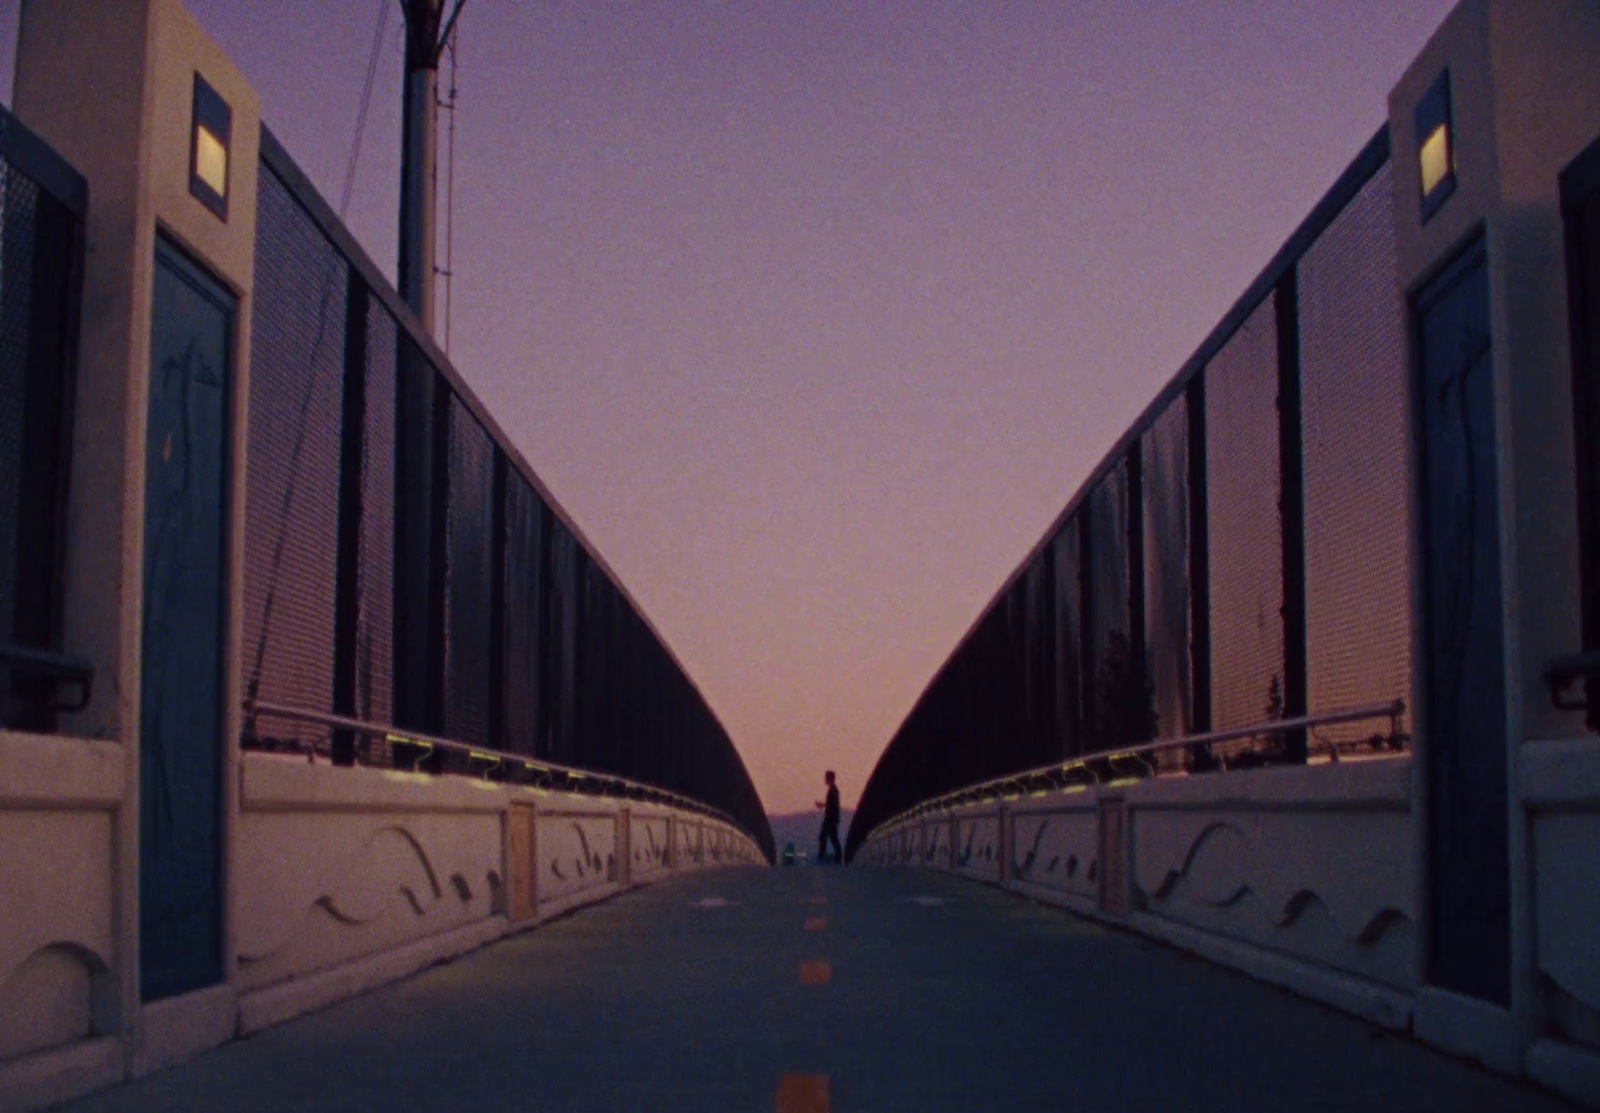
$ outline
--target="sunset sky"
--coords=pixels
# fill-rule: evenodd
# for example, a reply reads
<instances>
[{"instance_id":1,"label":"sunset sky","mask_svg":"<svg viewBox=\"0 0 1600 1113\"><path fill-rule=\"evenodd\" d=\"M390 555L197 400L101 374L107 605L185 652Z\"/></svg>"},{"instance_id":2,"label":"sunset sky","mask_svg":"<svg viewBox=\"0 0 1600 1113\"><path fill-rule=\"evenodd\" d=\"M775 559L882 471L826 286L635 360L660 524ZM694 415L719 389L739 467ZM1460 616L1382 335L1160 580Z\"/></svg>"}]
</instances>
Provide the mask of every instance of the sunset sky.
<instances>
[{"instance_id":1,"label":"sunset sky","mask_svg":"<svg viewBox=\"0 0 1600 1113\"><path fill-rule=\"evenodd\" d=\"M820 794L823 768L837 769L846 807L934 670L1115 439L1193 349L1383 120L1388 89L1452 5L1446 0L1144 0L603 2L468 0L460 25L450 356L674 649L731 734L770 813L806 809ZM355 235L392 278L398 191L401 17L397 0L189 0L189 6L257 86L269 125L327 199L339 203L369 54L384 5L388 22L348 220ZM1 88L9 91L18 3L0 4Z\"/></svg>"}]
</instances>

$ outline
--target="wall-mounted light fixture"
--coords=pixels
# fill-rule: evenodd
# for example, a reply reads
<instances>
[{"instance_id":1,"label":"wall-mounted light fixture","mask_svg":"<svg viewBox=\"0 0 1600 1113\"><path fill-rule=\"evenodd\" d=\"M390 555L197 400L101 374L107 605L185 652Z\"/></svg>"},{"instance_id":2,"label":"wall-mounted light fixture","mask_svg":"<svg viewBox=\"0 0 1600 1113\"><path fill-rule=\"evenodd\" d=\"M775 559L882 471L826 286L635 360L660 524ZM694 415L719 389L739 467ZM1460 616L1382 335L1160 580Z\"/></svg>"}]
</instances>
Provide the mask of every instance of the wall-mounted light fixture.
<instances>
[{"instance_id":1,"label":"wall-mounted light fixture","mask_svg":"<svg viewBox=\"0 0 1600 1113\"><path fill-rule=\"evenodd\" d=\"M225 222L227 214L231 131L231 107L197 72L195 76L191 132L190 193Z\"/></svg>"},{"instance_id":2,"label":"wall-mounted light fixture","mask_svg":"<svg viewBox=\"0 0 1600 1113\"><path fill-rule=\"evenodd\" d=\"M1456 182L1453 132L1452 128L1449 74L1447 69L1433 83L1417 104L1414 117L1421 187L1421 218L1425 223L1453 192Z\"/></svg>"}]
</instances>

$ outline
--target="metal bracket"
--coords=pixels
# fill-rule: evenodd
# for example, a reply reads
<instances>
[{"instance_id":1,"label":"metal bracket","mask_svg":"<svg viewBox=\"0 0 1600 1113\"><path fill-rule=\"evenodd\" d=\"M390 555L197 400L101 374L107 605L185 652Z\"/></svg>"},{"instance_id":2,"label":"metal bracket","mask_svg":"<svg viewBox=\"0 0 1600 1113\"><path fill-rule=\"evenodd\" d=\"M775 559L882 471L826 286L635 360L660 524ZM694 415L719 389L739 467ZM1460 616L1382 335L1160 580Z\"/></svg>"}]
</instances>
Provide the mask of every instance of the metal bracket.
<instances>
[{"instance_id":1,"label":"metal bracket","mask_svg":"<svg viewBox=\"0 0 1600 1113\"><path fill-rule=\"evenodd\" d=\"M1547 663L1542 673L1543 678L1549 686L1553 705L1556 709L1566 711L1588 711L1591 706L1586 695L1572 696L1569 691L1578 680L1600 680L1600 652L1592 651L1555 658Z\"/></svg>"},{"instance_id":2,"label":"metal bracket","mask_svg":"<svg viewBox=\"0 0 1600 1113\"><path fill-rule=\"evenodd\" d=\"M48 651L8 644L0 644L0 662L13 666L17 671L63 684L77 685L78 699L71 702L54 701L49 710L60 713L77 713L86 709L91 699L93 666L86 660Z\"/></svg>"}]
</instances>

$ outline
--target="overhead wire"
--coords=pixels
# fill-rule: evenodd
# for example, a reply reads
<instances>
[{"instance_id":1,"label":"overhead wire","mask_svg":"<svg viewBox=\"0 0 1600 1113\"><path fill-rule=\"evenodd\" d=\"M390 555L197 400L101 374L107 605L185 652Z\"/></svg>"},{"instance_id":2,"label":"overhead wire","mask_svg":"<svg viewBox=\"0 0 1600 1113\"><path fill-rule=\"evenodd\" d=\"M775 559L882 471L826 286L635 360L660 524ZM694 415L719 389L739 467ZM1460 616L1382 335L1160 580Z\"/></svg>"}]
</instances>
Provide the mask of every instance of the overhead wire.
<instances>
[{"instance_id":1,"label":"overhead wire","mask_svg":"<svg viewBox=\"0 0 1600 1113\"><path fill-rule=\"evenodd\" d=\"M345 219L352 196L357 167L366 125L389 12L388 3L380 1L378 22L369 56L351 149L348 161L338 210L341 220Z\"/></svg>"},{"instance_id":2,"label":"overhead wire","mask_svg":"<svg viewBox=\"0 0 1600 1113\"><path fill-rule=\"evenodd\" d=\"M442 269L436 266L435 271L444 279L445 293L443 344L445 354L449 355L450 347L453 276L454 147L456 124L457 91L457 39L459 31L452 16L445 45L449 52L450 66L450 78L447 99L439 101L438 106L449 113L447 148L448 168L446 182L445 225L445 261Z\"/></svg>"}]
</instances>

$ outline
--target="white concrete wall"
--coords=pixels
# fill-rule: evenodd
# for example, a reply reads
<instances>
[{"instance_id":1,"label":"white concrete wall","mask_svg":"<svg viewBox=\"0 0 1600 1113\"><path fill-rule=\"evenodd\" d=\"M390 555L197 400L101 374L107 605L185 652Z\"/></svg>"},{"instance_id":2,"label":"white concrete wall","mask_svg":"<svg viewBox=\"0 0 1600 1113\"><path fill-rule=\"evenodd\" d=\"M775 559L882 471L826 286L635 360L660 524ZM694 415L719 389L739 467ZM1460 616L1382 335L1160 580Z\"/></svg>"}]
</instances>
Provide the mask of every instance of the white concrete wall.
<instances>
[{"instance_id":1,"label":"white concrete wall","mask_svg":"<svg viewBox=\"0 0 1600 1113\"><path fill-rule=\"evenodd\" d=\"M1113 788L1089 788L1016 797L931 815L873 832L856 861L873 866L929 865L1006 888L1147 934L1396 1028L1406 1027L1418 978L1415 942L1414 818L1410 810L1412 762L1401 757L1356 763L1236 772L1222 776L1158 778ZM1120 800L1126 816L1122 844L1112 848L1122 858L1127 915L1115 915L1102 897L1102 803ZM953 827L956 834L954 865L939 850ZM932 857L906 851L923 844L935 848ZM1010 850L1002 879L1002 847Z\"/></svg>"},{"instance_id":2,"label":"white concrete wall","mask_svg":"<svg viewBox=\"0 0 1600 1113\"><path fill-rule=\"evenodd\" d=\"M645 881L659 874L667 868L671 842L671 818L666 815L639 814L636 810L631 816L630 857L631 878L636 882Z\"/></svg>"},{"instance_id":3,"label":"white concrete wall","mask_svg":"<svg viewBox=\"0 0 1600 1113\"><path fill-rule=\"evenodd\" d=\"M766 863L756 843L728 824L703 815L609 798L550 792L471 779L308 764L300 758L246 752L238 763L239 803L230 873L231 978L182 1006L190 1017L171 1021L184 1032L203 1021L224 1038L261 1029L591 903L689 871ZM113 824L127 775L124 747L107 743L0 733L0 836L9 848L0 871L0 1064L0 1110L34 1108L107 1085L191 1053L183 1039L144 1049L146 1007L133 1017L139 1024L119 1024L114 992L117 972L137 960L137 940L119 933L114 912L117 862ZM520 843L507 834L519 815L532 817L533 839ZM625 866L618 852L625 823L639 858ZM516 915L512 889L525 883L531 914ZM674 858L668 851L673 830L684 850Z\"/></svg>"},{"instance_id":4,"label":"white concrete wall","mask_svg":"<svg viewBox=\"0 0 1600 1113\"><path fill-rule=\"evenodd\" d=\"M115 915L115 820L127 773L123 748L114 744L0 732L0 844L7 848L0 860L0 1027L0 1086L4 1086L4 1064L36 1061L42 1054L77 1048L73 1061L91 1082L105 1083L120 1075L122 1055L115 1041L102 1038L116 1029L115 971L123 955Z\"/></svg>"},{"instance_id":5,"label":"white concrete wall","mask_svg":"<svg viewBox=\"0 0 1600 1113\"><path fill-rule=\"evenodd\" d=\"M1600 1105L1600 949L1591 945L1600 892L1600 741L1585 731L1580 714L1556 710L1540 675L1549 659L1581 649L1572 379L1564 231L1559 192L1559 173L1600 134L1600 8L1588 0L1468 0L1456 9L1397 84L1390 98L1395 153L1395 215L1402 291L1415 291L1452 258L1464 242L1481 234L1487 245L1500 470L1501 554L1504 581L1512 890L1512 1002L1506 1011L1425 986L1418 995L1417 1034L1431 1042L1510 1071L1522 1070L1573 1097ZM1420 221L1412 110L1423 91L1447 67L1451 75L1458 189L1431 220ZM1427 708L1418 708L1418 762L1428 761Z\"/></svg>"},{"instance_id":6,"label":"white concrete wall","mask_svg":"<svg viewBox=\"0 0 1600 1113\"><path fill-rule=\"evenodd\" d=\"M702 830L723 850L724 864L755 864L765 861L750 838L714 819L613 798L557 793L466 778L308 764L298 758L247 752L241 761L241 817L234 878L240 1030L249 1031L406 974L428 963L669 875L703 867L692 859L640 870L625 870L620 854L623 825L655 836L663 859L667 827ZM510 836L511 825L532 818L528 840Z\"/></svg>"},{"instance_id":7,"label":"white concrete wall","mask_svg":"<svg viewBox=\"0 0 1600 1113\"><path fill-rule=\"evenodd\" d=\"M233 451L228 565L237 570L242 546L243 451L248 393L259 101L240 73L175 0L27 0L21 13L14 104L16 114L85 176L89 190L65 559L65 645L93 663L94 699L83 713L62 719L73 739L31 740L33 761L53 785L85 766L101 766L97 789L80 800L0 802L0 824L15 834L15 891L8 883L0 901L22 898L50 923L16 944L35 948L15 971L0 1010L13 1034L0 1049L0 1107L48 1102L130 1072L145 1071L232 1033L227 986L144 1008L139 1001L139 732L145 470L154 249L163 234L194 255L239 298L231 367ZM233 111L228 220L220 220L188 192L192 88L197 72L229 102ZM238 735L239 577L233 576L226 620L227 714L214 745ZM232 835L235 747L224 745L224 851ZM90 970L91 1018L85 1038L61 1045L56 1036L83 1027L83 980L72 963ZM66 863L78 871L72 892L57 899L41 883ZM41 954L32 939L62 939ZM26 917L8 907L6 926Z\"/></svg>"},{"instance_id":8,"label":"white concrete wall","mask_svg":"<svg viewBox=\"0 0 1600 1113\"><path fill-rule=\"evenodd\" d=\"M486 921L500 908L504 880L502 817L508 803L505 791L486 782L356 768L313 766L300 759L246 753L242 765L240 836L234 859L234 915L238 989L247 993L416 940Z\"/></svg>"}]
</instances>

